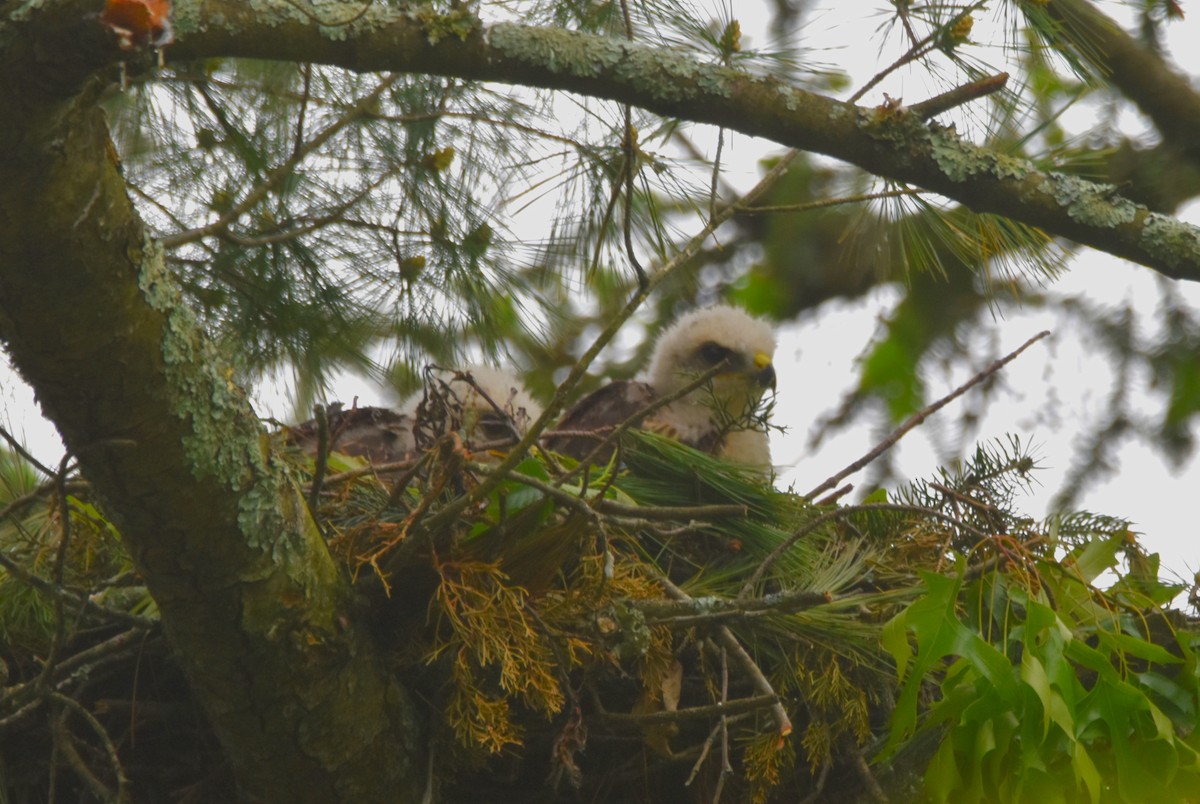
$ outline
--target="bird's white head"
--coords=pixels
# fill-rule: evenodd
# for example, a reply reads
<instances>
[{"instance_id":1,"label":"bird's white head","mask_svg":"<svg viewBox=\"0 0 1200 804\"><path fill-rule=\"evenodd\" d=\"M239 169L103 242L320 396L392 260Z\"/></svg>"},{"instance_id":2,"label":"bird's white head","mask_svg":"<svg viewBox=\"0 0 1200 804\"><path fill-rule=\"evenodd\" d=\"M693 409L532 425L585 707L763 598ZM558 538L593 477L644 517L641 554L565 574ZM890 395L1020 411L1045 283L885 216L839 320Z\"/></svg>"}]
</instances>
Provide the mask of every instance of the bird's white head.
<instances>
[{"instance_id":1,"label":"bird's white head","mask_svg":"<svg viewBox=\"0 0 1200 804\"><path fill-rule=\"evenodd\" d=\"M775 387L774 355L776 338L770 325L738 308L724 305L690 311L678 319L658 338L646 378L660 395L672 394L714 367L721 366L713 379L711 392L701 388L690 393L684 400L695 401L716 397L717 404L735 418L759 401L766 389Z\"/></svg>"}]
</instances>

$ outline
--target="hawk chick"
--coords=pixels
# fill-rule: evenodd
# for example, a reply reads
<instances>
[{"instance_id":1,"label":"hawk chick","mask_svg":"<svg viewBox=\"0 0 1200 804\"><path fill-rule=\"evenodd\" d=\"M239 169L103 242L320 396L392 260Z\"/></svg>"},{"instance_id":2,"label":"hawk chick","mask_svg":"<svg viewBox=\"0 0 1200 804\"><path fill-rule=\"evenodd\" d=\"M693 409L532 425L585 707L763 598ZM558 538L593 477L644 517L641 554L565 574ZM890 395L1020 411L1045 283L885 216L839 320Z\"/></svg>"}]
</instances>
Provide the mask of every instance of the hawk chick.
<instances>
[{"instance_id":1,"label":"hawk chick","mask_svg":"<svg viewBox=\"0 0 1200 804\"><path fill-rule=\"evenodd\" d=\"M613 428L641 412L657 400L677 394L707 372L716 370L711 380L646 415L640 426L728 460L769 472L771 465L768 433L755 412L766 390L775 388L774 354L775 340L771 326L737 308L721 305L686 313L663 332L656 343L647 371L639 380L612 382L582 399L563 416L556 429L563 434L548 439L549 448L582 460Z\"/></svg>"},{"instance_id":2,"label":"hawk chick","mask_svg":"<svg viewBox=\"0 0 1200 804\"><path fill-rule=\"evenodd\" d=\"M451 430L459 432L468 448L501 446L516 442L541 411L512 371L471 365L461 372L440 370L432 373L428 388L407 400L399 410L377 407L343 408L337 403L330 405L328 415L329 451L362 458L375 465L405 461L414 457L440 435ZM312 420L287 428L287 440L309 456L316 457L319 440L317 420Z\"/></svg>"}]
</instances>

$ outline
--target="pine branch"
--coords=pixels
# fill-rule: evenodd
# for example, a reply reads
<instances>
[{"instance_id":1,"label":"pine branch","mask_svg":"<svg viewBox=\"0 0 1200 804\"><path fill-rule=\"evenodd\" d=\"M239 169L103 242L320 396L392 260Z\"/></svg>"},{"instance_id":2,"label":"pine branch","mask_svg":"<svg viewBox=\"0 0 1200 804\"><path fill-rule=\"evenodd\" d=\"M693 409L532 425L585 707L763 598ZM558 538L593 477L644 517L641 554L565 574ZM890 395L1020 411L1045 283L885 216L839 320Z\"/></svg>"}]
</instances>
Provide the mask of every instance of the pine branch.
<instances>
[{"instance_id":1,"label":"pine branch","mask_svg":"<svg viewBox=\"0 0 1200 804\"><path fill-rule=\"evenodd\" d=\"M878 175L938 192L979 212L994 212L1147 266L1173 278L1200 280L1200 228L1154 213L1119 196L1112 187L1038 169L1031 163L963 141L953 130L929 124L902 110L869 110L731 68L700 63L697 59L651 46L563 30L502 23L487 27L461 10L443 17L376 6L355 24L339 29L335 38L307 21L299 21L284 0L250 6L217 0L183 0L176 8L182 19L172 51L180 59L226 56L317 61L363 71L417 72L564 90L636 105L658 114L711 124L842 159Z\"/></svg>"},{"instance_id":2,"label":"pine branch","mask_svg":"<svg viewBox=\"0 0 1200 804\"><path fill-rule=\"evenodd\" d=\"M1154 123L1164 138L1179 146L1195 160L1200 160L1196 134L1200 129L1200 95L1189 80L1169 65L1149 47L1123 30L1117 23L1086 0L1056 0L1043 4L1031 4L1037 8L1021 7L1028 12L1043 13L1060 25L1057 34L1059 45L1072 48L1100 75L1136 104Z\"/></svg>"}]
</instances>

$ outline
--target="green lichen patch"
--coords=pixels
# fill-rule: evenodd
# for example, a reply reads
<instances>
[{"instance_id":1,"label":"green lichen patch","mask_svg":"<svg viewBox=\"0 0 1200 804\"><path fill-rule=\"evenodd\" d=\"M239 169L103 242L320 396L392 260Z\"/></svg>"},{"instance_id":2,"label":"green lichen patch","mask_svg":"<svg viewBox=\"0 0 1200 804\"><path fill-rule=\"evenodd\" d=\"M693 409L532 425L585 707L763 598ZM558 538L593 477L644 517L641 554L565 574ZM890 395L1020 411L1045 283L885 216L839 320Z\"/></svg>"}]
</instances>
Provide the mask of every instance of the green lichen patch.
<instances>
[{"instance_id":1,"label":"green lichen patch","mask_svg":"<svg viewBox=\"0 0 1200 804\"><path fill-rule=\"evenodd\" d=\"M1060 174L1048 174L1039 187L1044 193L1051 195L1059 206L1065 208L1072 220L1091 226L1102 228L1111 228L1132 222L1141 207L1115 194L1117 189L1111 185L1091 183L1072 176Z\"/></svg>"},{"instance_id":2,"label":"green lichen patch","mask_svg":"<svg viewBox=\"0 0 1200 804\"><path fill-rule=\"evenodd\" d=\"M697 64L688 54L670 49L657 49L612 38L586 35L557 29L536 29L510 24L496 24L486 32L487 42L505 56L559 74L582 78L594 78L608 74L659 101L674 102L705 96L731 97L737 82L747 78L744 73L724 67Z\"/></svg>"},{"instance_id":3,"label":"green lichen patch","mask_svg":"<svg viewBox=\"0 0 1200 804\"><path fill-rule=\"evenodd\" d=\"M626 55L625 43L602 37L589 37L558 29L532 29L518 25L504 23L493 26L486 33L488 42L505 56L523 62L543 66L551 72L581 77L596 77L617 66Z\"/></svg>"},{"instance_id":4,"label":"green lichen patch","mask_svg":"<svg viewBox=\"0 0 1200 804\"><path fill-rule=\"evenodd\" d=\"M148 236L143 249L138 285L148 305L165 316L162 351L173 413L191 426L191 433L183 439L183 445L197 479L213 478L232 490L244 489L253 477L266 470L262 451L246 447L257 443L258 429L244 393L234 381L232 370L200 328L191 310L183 303L180 289L164 266L162 246Z\"/></svg>"},{"instance_id":5,"label":"green lichen patch","mask_svg":"<svg viewBox=\"0 0 1200 804\"><path fill-rule=\"evenodd\" d=\"M928 139L931 155L941 171L953 181L960 182L979 176L989 176L999 179L1022 179L1035 172L1035 166L1025 160L989 151L960 139L952 129L929 130Z\"/></svg>"},{"instance_id":6,"label":"green lichen patch","mask_svg":"<svg viewBox=\"0 0 1200 804\"><path fill-rule=\"evenodd\" d=\"M428 6L418 9L414 14L416 19L424 28L427 41L433 46L443 40L453 37L465 42L470 35L480 27L480 20L470 9L462 7L445 14L438 13Z\"/></svg>"},{"instance_id":7,"label":"green lichen patch","mask_svg":"<svg viewBox=\"0 0 1200 804\"><path fill-rule=\"evenodd\" d=\"M1141 244L1146 250L1172 268L1182 265L1195 263L1195 255L1200 249L1200 229L1158 213L1147 213L1142 227Z\"/></svg>"}]
</instances>

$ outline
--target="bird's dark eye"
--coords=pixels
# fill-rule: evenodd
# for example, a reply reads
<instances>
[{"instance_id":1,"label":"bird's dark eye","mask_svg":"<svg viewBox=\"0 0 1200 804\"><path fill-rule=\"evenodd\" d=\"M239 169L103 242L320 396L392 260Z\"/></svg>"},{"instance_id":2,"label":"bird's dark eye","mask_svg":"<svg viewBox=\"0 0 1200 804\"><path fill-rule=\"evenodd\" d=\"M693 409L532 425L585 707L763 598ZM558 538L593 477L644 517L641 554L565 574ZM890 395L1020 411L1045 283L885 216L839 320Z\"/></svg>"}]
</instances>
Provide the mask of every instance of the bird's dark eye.
<instances>
[{"instance_id":1,"label":"bird's dark eye","mask_svg":"<svg viewBox=\"0 0 1200 804\"><path fill-rule=\"evenodd\" d=\"M710 366L714 366L724 361L732 359L735 355L733 350L711 341L702 344L699 348L699 354L706 365Z\"/></svg>"}]
</instances>

